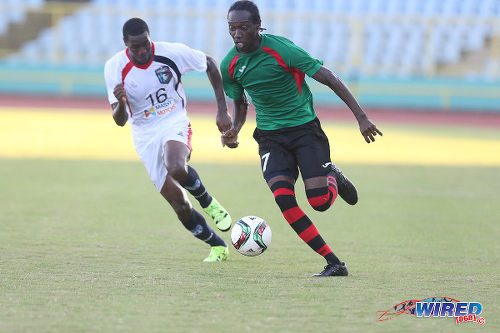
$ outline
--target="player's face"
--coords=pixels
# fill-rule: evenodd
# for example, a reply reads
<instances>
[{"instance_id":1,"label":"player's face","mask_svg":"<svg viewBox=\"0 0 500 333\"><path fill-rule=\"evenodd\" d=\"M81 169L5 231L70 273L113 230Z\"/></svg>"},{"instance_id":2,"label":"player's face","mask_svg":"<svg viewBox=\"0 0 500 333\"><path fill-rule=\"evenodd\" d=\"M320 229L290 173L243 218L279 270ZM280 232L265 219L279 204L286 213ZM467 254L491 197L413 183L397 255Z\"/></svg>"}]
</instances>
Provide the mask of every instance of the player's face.
<instances>
[{"instance_id":1,"label":"player's face","mask_svg":"<svg viewBox=\"0 0 500 333\"><path fill-rule=\"evenodd\" d=\"M131 58L133 63L137 65L145 65L151 60L152 56L152 46L149 34L146 30L145 32L139 35L133 36L128 36L127 40L125 40L125 44L129 50L129 54Z\"/></svg>"},{"instance_id":2,"label":"player's face","mask_svg":"<svg viewBox=\"0 0 500 333\"><path fill-rule=\"evenodd\" d=\"M252 23L251 18L251 13L246 10L234 10L228 13L228 18L229 32L233 40L238 51L242 53L250 53L258 49L260 45L260 40L259 36L260 28L260 23Z\"/></svg>"}]
</instances>

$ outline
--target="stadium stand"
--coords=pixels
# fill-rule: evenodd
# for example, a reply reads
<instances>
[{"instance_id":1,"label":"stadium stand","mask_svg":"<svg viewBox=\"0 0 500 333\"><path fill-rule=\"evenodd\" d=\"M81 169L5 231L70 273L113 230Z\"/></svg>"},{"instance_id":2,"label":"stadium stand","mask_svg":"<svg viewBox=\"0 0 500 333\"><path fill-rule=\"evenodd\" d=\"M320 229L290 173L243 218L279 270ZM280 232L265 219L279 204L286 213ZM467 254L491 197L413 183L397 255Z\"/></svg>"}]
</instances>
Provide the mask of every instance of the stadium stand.
<instances>
[{"instance_id":1,"label":"stadium stand","mask_svg":"<svg viewBox=\"0 0 500 333\"><path fill-rule=\"evenodd\" d=\"M309 0L260 0L255 2L261 7L264 25L268 32L284 35L311 52L315 56L325 60L325 64L349 75L378 76L432 76L439 75L440 68L461 63L467 54L478 52L484 56L473 66L467 66L467 73L457 73L471 77L497 78L499 61L498 50L491 50L491 43L500 33L500 0ZM61 16L61 9L46 9L42 0L5 0L1 8L0 33L8 34L9 24L23 22L28 10L38 10L42 13L52 12L55 17L53 24L41 30L36 38L26 42L18 49L11 52L3 60L11 63L27 61L36 62L91 64L100 64L123 47L121 39L121 26L128 17L139 16L149 21L154 39L183 42L211 54L219 61L232 44L226 31L225 13L233 0L197 0L175 1L147 0L93 0L72 13L68 11ZM447 75L454 74L448 68Z\"/></svg>"},{"instance_id":2,"label":"stadium stand","mask_svg":"<svg viewBox=\"0 0 500 333\"><path fill-rule=\"evenodd\" d=\"M325 63L345 80L363 105L377 107L417 108L451 110L500 111L500 0L254 0L261 9L263 25L267 32L288 37ZM103 96L105 92L102 72L105 60L124 47L121 34L122 25L130 17L137 16L146 19L150 27L153 39L182 42L205 52L220 61L232 44L227 31L226 12L234 0L1 0L0 5L0 94L40 94L74 96ZM205 75L192 73L183 77L190 97L200 101L214 98ZM311 80L315 101L324 104L341 104L340 100L325 87Z\"/></svg>"}]
</instances>

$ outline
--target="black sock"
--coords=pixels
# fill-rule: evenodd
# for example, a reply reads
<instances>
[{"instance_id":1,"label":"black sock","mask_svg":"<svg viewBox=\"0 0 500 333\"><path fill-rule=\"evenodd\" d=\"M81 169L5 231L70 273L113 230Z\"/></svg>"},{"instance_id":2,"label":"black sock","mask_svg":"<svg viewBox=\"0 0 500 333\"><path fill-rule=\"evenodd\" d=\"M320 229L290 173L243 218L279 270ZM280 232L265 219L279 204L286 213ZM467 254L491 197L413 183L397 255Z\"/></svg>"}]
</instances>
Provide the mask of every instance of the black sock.
<instances>
[{"instance_id":1,"label":"black sock","mask_svg":"<svg viewBox=\"0 0 500 333\"><path fill-rule=\"evenodd\" d=\"M339 264L341 263L337 256L332 252L324 257L327 261L328 264Z\"/></svg>"},{"instance_id":2,"label":"black sock","mask_svg":"<svg viewBox=\"0 0 500 333\"><path fill-rule=\"evenodd\" d=\"M210 203L212 201L212 197L208 193L195 169L188 165L188 174L185 180L179 184L188 191L192 195L198 200L202 208L206 208Z\"/></svg>"},{"instance_id":3,"label":"black sock","mask_svg":"<svg viewBox=\"0 0 500 333\"><path fill-rule=\"evenodd\" d=\"M192 215L189 219L185 221L181 221L185 228L189 230L195 237L203 241L211 246L226 246L225 242L208 226L205 220L202 215L193 209Z\"/></svg>"}]
</instances>

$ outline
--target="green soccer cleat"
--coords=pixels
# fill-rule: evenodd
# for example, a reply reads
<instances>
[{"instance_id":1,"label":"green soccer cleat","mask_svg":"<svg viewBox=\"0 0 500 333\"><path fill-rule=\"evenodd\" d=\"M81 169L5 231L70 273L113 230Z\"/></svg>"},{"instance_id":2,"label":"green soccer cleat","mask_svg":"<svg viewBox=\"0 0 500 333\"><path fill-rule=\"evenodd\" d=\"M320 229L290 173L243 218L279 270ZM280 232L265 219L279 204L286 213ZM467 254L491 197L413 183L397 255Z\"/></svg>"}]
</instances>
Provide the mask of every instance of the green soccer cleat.
<instances>
[{"instance_id":1,"label":"green soccer cleat","mask_svg":"<svg viewBox=\"0 0 500 333\"><path fill-rule=\"evenodd\" d=\"M209 256L202 261L207 262L213 262L226 261L228 256L229 251L227 246L212 246L211 249Z\"/></svg>"},{"instance_id":2,"label":"green soccer cleat","mask_svg":"<svg viewBox=\"0 0 500 333\"><path fill-rule=\"evenodd\" d=\"M218 229L222 231L228 231L231 227L232 222L229 214L225 208L221 206L219 202L213 197L211 203L207 207L202 209L215 221L215 223Z\"/></svg>"}]
</instances>

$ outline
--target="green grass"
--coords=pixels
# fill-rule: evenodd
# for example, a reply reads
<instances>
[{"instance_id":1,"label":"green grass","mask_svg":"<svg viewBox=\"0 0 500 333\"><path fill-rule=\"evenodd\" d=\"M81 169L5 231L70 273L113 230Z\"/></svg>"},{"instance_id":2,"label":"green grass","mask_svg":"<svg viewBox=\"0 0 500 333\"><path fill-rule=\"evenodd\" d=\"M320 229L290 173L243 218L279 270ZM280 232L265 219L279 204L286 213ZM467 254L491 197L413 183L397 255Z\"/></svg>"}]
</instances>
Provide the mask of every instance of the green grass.
<instances>
[{"instance_id":1,"label":"green grass","mask_svg":"<svg viewBox=\"0 0 500 333\"><path fill-rule=\"evenodd\" d=\"M208 188L230 211L234 219L246 215L259 215L272 226L273 240L269 251L256 258L241 257L231 246L229 262L217 264L202 263L210 249L185 230L150 182L140 162L20 160L0 160L0 332L331 332L472 331L491 332L500 330L499 244L500 194L499 168L341 165L346 174L359 185L360 203L352 208L340 200L326 213L315 212L307 205L301 181L297 186L299 201L332 248L349 266L350 277L317 279L309 277L323 268L324 261L298 238L282 217L261 177L259 166L195 165ZM422 299L433 296L447 296L463 301L480 301L486 322L482 328L475 323L454 324L453 319L430 318L424 319L403 315L386 322L377 322L377 313L407 299ZM229 241L228 232L222 236Z\"/></svg>"}]
</instances>

